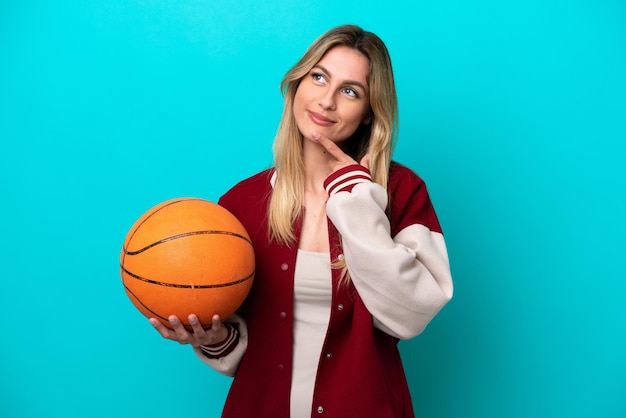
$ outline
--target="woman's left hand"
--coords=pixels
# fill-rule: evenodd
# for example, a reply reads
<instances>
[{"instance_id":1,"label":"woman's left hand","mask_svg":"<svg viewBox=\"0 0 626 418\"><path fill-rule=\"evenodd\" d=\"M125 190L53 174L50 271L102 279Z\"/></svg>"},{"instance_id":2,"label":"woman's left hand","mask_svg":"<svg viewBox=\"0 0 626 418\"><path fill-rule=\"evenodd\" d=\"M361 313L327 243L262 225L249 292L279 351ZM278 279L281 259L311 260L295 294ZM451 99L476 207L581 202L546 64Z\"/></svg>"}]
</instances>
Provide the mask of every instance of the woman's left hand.
<instances>
[{"instance_id":1,"label":"woman's left hand","mask_svg":"<svg viewBox=\"0 0 626 418\"><path fill-rule=\"evenodd\" d=\"M151 318L150 322L155 329L160 333L163 338L175 341L182 345L189 344L194 347L198 347L202 345L212 345L224 341L228 336L228 330L222 323L220 316L216 314L212 317L211 327L205 330L202 326L196 314L192 314L188 316L188 320L193 330L189 331L184 327L180 319L176 315L169 316L168 320L172 329L166 327L159 321L155 318Z\"/></svg>"},{"instance_id":2,"label":"woman's left hand","mask_svg":"<svg viewBox=\"0 0 626 418\"><path fill-rule=\"evenodd\" d=\"M319 132L313 132L312 136L312 140L320 144L333 157L330 164L333 173L334 172L347 166L357 164L357 162L351 157L343 152L339 146L331 140L323 135ZM369 169L369 154L366 154L358 164L359 164Z\"/></svg>"}]
</instances>

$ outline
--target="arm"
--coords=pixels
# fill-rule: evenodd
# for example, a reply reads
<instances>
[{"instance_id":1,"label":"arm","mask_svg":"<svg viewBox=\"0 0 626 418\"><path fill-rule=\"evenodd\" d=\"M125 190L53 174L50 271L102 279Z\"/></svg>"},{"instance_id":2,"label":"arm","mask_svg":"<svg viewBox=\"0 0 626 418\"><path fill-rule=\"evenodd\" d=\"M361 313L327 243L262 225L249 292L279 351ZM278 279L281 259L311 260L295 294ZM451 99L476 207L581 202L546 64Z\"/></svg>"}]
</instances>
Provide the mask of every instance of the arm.
<instances>
[{"instance_id":1,"label":"arm","mask_svg":"<svg viewBox=\"0 0 626 418\"><path fill-rule=\"evenodd\" d=\"M398 221L402 228L392 239L390 224L385 212L387 204L387 193L381 186L371 181L368 170L360 164L345 166L331 174L325 184L329 195L327 214L342 236L345 259L352 280L366 306L374 318L374 325L390 335L403 339L411 338L420 333L430 321L452 296L453 289L446 247L441 231L431 230L422 213L432 209L425 187L421 183L402 191L410 196L404 203L407 207L402 212L405 218Z\"/></svg>"},{"instance_id":2,"label":"arm","mask_svg":"<svg viewBox=\"0 0 626 418\"><path fill-rule=\"evenodd\" d=\"M374 317L374 326L397 338L408 339L420 333L430 321L452 296L453 288L446 247L440 229L435 230L433 226L438 223L422 181L414 183L411 190L405 190L403 220L394 222L399 232L392 238L390 224L385 214L387 195L382 187L372 182L368 169L369 155L365 156L359 164L343 152L333 141L315 131L310 139L323 147L333 157L328 160L330 174L324 183L329 196L327 214L342 236L345 260L353 282L367 308Z\"/></svg>"},{"instance_id":3,"label":"arm","mask_svg":"<svg viewBox=\"0 0 626 418\"><path fill-rule=\"evenodd\" d=\"M151 318L150 322L163 338L169 339L184 345L188 344L192 346L195 352L203 362L222 374L230 376L234 375L247 348L248 336L245 320L237 314L233 314L222 323L218 314L213 316L211 328L207 330L203 329L196 316L192 314L188 318L192 328L191 332L185 329L178 317L171 315L168 319L172 329L166 327L155 318Z\"/></svg>"}]
</instances>

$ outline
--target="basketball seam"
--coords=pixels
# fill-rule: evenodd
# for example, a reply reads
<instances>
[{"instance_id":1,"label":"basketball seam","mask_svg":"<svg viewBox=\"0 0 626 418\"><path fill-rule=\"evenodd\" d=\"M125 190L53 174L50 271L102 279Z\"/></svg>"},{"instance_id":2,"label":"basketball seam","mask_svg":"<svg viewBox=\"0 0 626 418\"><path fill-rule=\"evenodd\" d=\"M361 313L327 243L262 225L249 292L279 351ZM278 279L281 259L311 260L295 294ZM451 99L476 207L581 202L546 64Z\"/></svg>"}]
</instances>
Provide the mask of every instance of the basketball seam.
<instances>
[{"instance_id":1,"label":"basketball seam","mask_svg":"<svg viewBox=\"0 0 626 418\"><path fill-rule=\"evenodd\" d=\"M152 310L147 305L142 302L140 298L125 285L124 287L126 291L136 299L144 308L157 317L166 320L166 318Z\"/></svg>"},{"instance_id":2,"label":"basketball seam","mask_svg":"<svg viewBox=\"0 0 626 418\"><path fill-rule=\"evenodd\" d=\"M151 248L164 243L178 239L185 238L190 236L199 235L210 235L217 234L228 235L236 237L242 239L252 245L251 241L246 237L242 235L229 231L215 230L203 230L199 231L195 231L179 234L164 238L158 241L152 243L145 247L138 250L133 251L129 251L125 248L123 249L125 254L130 256L139 254Z\"/></svg>"},{"instance_id":3,"label":"basketball seam","mask_svg":"<svg viewBox=\"0 0 626 418\"><path fill-rule=\"evenodd\" d=\"M143 224L149 219L157 213L169 206L186 201L201 200L203 199L191 198L181 198L183 199L178 199L168 203L164 205L148 215L139 225L137 225L130 236L130 241L134 235Z\"/></svg>"},{"instance_id":4,"label":"basketball seam","mask_svg":"<svg viewBox=\"0 0 626 418\"><path fill-rule=\"evenodd\" d=\"M146 222L153 216L165 208L174 204L186 201L195 200L203 200L196 198L182 198L180 199L172 200L172 201L164 205L151 213L144 219L130 232L126 242L130 243L137 232L142 225ZM123 248L123 253L122 260L127 255L126 248Z\"/></svg>"},{"instance_id":5,"label":"basketball seam","mask_svg":"<svg viewBox=\"0 0 626 418\"><path fill-rule=\"evenodd\" d=\"M127 270L124 266L120 264L121 270L133 278L148 283L167 287L182 288L205 289L214 288L218 288L231 286L242 283L254 277L255 273L254 271L248 275L242 278L235 281L224 283L216 284L196 285L169 283L159 281L142 277Z\"/></svg>"},{"instance_id":6,"label":"basketball seam","mask_svg":"<svg viewBox=\"0 0 626 418\"><path fill-rule=\"evenodd\" d=\"M145 309L151 313L156 317L159 318L164 321L168 321L167 320L164 316L159 314L153 310L149 308L146 304L144 304L140 298L126 286L124 286L125 290L137 300ZM192 327L190 323L186 323L180 318L181 322L185 328L189 330L193 328ZM206 329L211 324L200 323L201 326Z\"/></svg>"}]
</instances>

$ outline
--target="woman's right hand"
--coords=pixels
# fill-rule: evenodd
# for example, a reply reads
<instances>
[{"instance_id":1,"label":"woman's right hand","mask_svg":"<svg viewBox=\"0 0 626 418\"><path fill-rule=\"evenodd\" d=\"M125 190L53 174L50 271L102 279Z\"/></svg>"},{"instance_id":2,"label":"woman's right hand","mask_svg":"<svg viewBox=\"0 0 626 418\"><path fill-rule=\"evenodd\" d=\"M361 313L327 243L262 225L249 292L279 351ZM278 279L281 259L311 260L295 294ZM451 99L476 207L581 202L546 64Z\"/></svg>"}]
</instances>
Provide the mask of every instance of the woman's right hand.
<instances>
[{"instance_id":1,"label":"woman's right hand","mask_svg":"<svg viewBox=\"0 0 626 418\"><path fill-rule=\"evenodd\" d=\"M211 328L205 330L195 314L190 314L188 319L193 331L187 331L178 317L173 315L167 318L173 329L168 328L155 318L150 318L150 322L155 329L160 333L163 338L175 341L181 344L189 344L194 347L198 347L204 345L213 345L224 341L228 336L228 329L222 323L219 315L215 314L212 318Z\"/></svg>"}]
</instances>

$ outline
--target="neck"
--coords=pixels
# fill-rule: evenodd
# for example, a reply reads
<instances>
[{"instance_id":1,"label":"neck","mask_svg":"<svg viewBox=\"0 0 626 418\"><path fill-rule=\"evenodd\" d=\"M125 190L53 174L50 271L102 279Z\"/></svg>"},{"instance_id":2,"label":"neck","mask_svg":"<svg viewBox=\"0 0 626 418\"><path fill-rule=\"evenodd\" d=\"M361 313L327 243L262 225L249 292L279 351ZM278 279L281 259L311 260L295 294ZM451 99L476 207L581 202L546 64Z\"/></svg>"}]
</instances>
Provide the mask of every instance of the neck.
<instances>
[{"instance_id":1,"label":"neck","mask_svg":"<svg viewBox=\"0 0 626 418\"><path fill-rule=\"evenodd\" d=\"M303 149L303 156L305 175L305 191L318 193L319 192L325 193L323 183L328 176L332 173L332 170L329 163L334 157L327 152L322 146L304 138Z\"/></svg>"}]
</instances>

